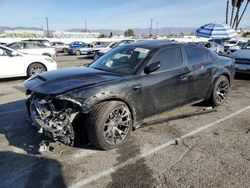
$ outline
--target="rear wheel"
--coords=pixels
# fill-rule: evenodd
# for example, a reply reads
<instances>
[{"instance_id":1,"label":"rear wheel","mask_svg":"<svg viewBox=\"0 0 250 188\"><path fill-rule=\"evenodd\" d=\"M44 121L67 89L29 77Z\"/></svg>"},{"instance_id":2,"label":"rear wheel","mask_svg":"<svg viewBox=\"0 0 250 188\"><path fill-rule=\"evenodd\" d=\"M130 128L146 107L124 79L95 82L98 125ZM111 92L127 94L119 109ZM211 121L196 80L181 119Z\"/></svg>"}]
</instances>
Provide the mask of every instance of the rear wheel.
<instances>
[{"instance_id":1,"label":"rear wheel","mask_svg":"<svg viewBox=\"0 0 250 188\"><path fill-rule=\"evenodd\" d=\"M64 48L63 51L63 53L68 53L68 49L66 48Z\"/></svg>"},{"instance_id":2,"label":"rear wheel","mask_svg":"<svg viewBox=\"0 0 250 188\"><path fill-rule=\"evenodd\" d=\"M105 150L112 149L118 147L124 143L129 135L132 129L132 120L131 113L126 104L118 101L113 101L109 102L105 102L98 105L92 109L86 121L88 131L88 135L90 142L94 144L97 148Z\"/></svg>"},{"instance_id":3,"label":"rear wheel","mask_svg":"<svg viewBox=\"0 0 250 188\"><path fill-rule=\"evenodd\" d=\"M214 107L220 106L221 105L225 102L227 98L229 93L230 85L228 78L225 76L220 76L216 81L214 85L214 88L212 93L209 99L209 104Z\"/></svg>"},{"instance_id":4,"label":"rear wheel","mask_svg":"<svg viewBox=\"0 0 250 188\"><path fill-rule=\"evenodd\" d=\"M28 77L34 76L39 74L40 73L44 72L46 71L46 67L40 63L33 63L30 65L29 66L27 70L27 73Z\"/></svg>"}]
</instances>

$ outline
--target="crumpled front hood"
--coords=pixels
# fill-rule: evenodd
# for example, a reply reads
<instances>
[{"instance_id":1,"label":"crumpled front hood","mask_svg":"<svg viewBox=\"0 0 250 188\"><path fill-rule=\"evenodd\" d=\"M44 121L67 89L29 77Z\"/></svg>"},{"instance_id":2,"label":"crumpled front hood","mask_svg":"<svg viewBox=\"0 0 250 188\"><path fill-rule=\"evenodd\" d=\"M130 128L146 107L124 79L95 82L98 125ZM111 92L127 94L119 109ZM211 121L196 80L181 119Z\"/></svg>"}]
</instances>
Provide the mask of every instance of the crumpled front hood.
<instances>
[{"instance_id":1,"label":"crumpled front hood","mask_svg":"<svg viewBox=\"0 0 250 188\"><path fill-rule=\"evenodd\" d=\"M78 68L70 68L53 71L46 72L38 75L29 79L24 82L24 85L27 89L32 91L36 93L47 94L60 94L77 88L94 85L105 82L113 80L116 80L120 78L120 76L111 73L98 70L86 67L80 67Z\"/></svg>"}]
</instances>

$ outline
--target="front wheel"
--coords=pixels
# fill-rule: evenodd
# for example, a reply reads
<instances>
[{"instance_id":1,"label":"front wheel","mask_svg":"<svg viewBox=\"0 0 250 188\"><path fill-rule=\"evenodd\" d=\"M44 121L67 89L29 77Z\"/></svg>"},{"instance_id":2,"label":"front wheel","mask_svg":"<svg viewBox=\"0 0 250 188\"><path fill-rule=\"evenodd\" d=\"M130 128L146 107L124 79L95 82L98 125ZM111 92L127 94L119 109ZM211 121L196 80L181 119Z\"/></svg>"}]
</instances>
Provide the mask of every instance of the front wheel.
<instances>
[{"instance_id":1,"label":"front wheel","mask_svg":"<svg viewBox=\"0 0 250 188\"><path fill-rule=\"evenodd\" d=\"M82 54L81 53L80 50L78 50L74 53L78 56Z\"/></svg>"},{"instance_id":2,"label":"front wheel","mask_svg":"<svg viewBox=\"0 0 250 188\"><path fill-rule=\"evenodd\" d=\"M67 48L63 48L63 53L68 53L68 49Z\"/></svg>"},{"instance_id":3,"label":"front wheel","mask_svg":"<svg viewBox=\"0 0 250 188\"><path fill-rule=\"evenodd\" d=\"M214 88L212 93L209 99L209 104L214 107L216 107L222 105L226 100L228 96L230 88L230 84L228 78L225 76L220 76L216 81L214 85Z\"/></svg>"},{"instance_id":4,"label":"front wheel","mask_svg":"<svg viewBox=\"0 0 250 188\"><path fill-rule=\"evenodd\" d=\"M118 101L113 101L109 102L106 102L99 104L95 107L91 111L88 118L86 120L88 132L88 136L91 143L92 143L99 149L105 150L112 149L118 147L124 143L129 135L132 129L132 120L131 113L126 104Z\"/></svg>"},{"instance_id":5,"label":"front wheel","mask_svg":"<svg viewBox=\"0 0 250 188\"><path fill-rule=\"evenodd\" d=\"M46 71L46 67L40 63L32 63L27 69L27 76L29 77L34 76Z\"/></svg>"}]
</instances>

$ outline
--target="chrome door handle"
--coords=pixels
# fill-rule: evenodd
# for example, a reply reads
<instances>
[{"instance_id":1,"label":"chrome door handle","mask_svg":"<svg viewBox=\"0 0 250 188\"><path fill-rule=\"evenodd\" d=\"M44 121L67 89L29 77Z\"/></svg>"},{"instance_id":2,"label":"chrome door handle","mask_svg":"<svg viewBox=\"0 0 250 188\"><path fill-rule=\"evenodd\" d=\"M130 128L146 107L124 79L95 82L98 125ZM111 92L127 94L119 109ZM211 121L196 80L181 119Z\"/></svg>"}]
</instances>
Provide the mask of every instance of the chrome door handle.
<instances>
[{"instance_id":1,"label":"chrome door handle","mask_svg":"<svg viewBox=\"0 0 250 188\"><path fill-rule=\"evenodd\" d=\"M137 85L132 87L134 88L132 89L136 90L141 88L143 86L139 85Z\"/></svg>"},{"instance_id":2,"label":"chrome door handle","mask_svg":"<svg viewBox=\"0 0 250 188\"><path fill-rule=\"evenodd\" d=\"M186 80L190 77L188 75L184 75L179 78L182 80Z\"/></svg>"}]
</instances>

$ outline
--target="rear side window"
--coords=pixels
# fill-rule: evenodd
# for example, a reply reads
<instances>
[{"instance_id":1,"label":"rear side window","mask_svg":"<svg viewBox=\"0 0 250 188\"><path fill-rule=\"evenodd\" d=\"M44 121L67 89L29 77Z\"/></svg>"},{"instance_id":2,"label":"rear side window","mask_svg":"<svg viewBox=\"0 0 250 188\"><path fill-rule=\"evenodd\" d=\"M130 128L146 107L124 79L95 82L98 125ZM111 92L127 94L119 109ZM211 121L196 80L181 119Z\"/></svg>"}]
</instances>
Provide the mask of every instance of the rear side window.
<instances>
[{"instance_id":1,"label":"rear side window","mask_svg":"<svg viewBox=\"0 0 250 188\"><path fill-rule=\"evenodd\" d=\"M8 46L11 48L14 49L23 49L24 48L22 43L15 43Z\"/></svg>"},{"instance_id":2,"label":"rear side window","mask_svg":"<svg viewBox=\"0 0 250 188\"><path fill-rule=\"evenodd\" d=\"M168 70L171 69L175 68L180 67L183 65L183 58L181 50L181 48L176 47L174 48L169 48L160 50L155 56L152 61L152 63L159 61L160 61L161 66L158 71Z\"/></svg>"},{"instance_id":3,"label":"rear side window","mask_svg":"<svg viewBox=\"0 0 250 188\"><path fill-rule=\"evenodd\" d=\"M205 55L203 50L202 49L187 47L184 48L187 56L188 62L191 65L202 63L204 62Z\"/></svg>"},{"instance_id":4,"label":"rear side window","mask_svg":"<svg viewBox=\"0 0 250 188\"><path fill-rule=\"evenodd\" d=\"M39 47L37 43L25 43L27 49L32 48L38 48Z\"/></svg>"}]
</instances>

